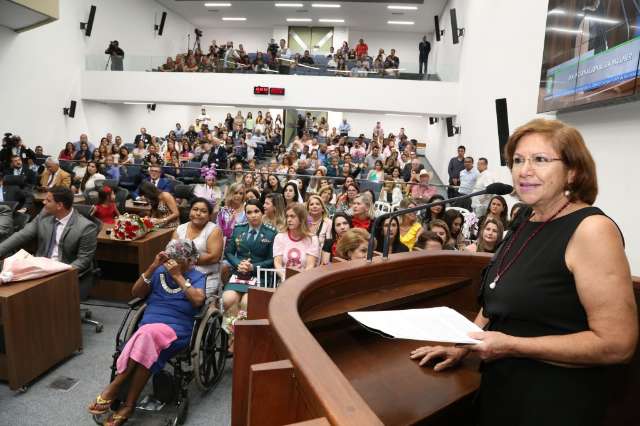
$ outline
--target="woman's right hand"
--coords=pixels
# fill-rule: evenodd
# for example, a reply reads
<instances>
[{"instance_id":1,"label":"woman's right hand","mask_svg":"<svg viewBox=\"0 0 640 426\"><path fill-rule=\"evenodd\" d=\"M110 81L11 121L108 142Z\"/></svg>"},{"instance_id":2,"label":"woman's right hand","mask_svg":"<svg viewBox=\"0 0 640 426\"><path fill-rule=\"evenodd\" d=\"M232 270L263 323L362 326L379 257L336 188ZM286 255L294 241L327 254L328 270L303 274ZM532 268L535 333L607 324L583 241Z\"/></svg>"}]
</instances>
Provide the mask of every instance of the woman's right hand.
<instances>
[{"instance_id":1,"label":"woman's right hand","mask_svg":"<svg viewBox=\"0 0 640 426\"><path fill-rule=\"evenodd\" d=\"M443 359L434 365L434 371L441 371L448 368L456 366L469 352L469 349L463 347L449 346L424 346L416 349L410 353L410 359L414 360L419 359L419 366L424 366L430 361L436 359Z\"/></svg>"},{"instance_id":2,"label":"woman's right hand","mask_svg":"<svg viewBox=\"0 0 640 426\"><path fill-rule=\"evenodd\" d=\"M152 262L151 268L155 270L156 269L167 261L169 260L169 258L165 251L160 251L155 257L153 263Z\"/></svg>"}]
</instances>

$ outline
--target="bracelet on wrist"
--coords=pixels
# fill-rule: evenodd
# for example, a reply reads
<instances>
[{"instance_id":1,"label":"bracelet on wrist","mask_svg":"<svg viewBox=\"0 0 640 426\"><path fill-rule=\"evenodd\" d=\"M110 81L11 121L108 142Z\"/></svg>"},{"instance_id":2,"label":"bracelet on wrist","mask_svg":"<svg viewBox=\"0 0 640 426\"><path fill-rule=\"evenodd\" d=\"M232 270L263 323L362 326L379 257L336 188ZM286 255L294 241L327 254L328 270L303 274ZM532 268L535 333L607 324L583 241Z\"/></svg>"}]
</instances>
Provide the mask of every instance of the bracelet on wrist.
<instances>
[{"instance_id":1,"label":"bracelet on wrist","mask_svg":"<svg viewBox=\"0 0 640 426\"><path fill-rule=\"evenodd\" d=\"M142 273L141 276L142 279L145 284L150 285L151 285L151 279L145 277L144 273Z\"/></svg>"}]
</instances>

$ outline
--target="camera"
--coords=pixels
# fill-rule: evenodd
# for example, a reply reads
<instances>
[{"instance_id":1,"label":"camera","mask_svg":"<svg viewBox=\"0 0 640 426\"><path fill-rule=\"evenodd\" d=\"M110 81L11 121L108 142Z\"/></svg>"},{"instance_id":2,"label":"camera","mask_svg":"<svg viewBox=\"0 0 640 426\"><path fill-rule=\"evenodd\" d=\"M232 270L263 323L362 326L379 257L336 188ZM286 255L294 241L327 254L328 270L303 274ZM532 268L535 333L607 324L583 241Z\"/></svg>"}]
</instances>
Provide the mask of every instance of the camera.
<instances>
[{"instance_id":1,"label":"camera","mask_svg":"<svg viewBox=\"0 0 640 426\"><path fill-rule=\"evenodd\" d=\"M2 141L2 146L5 147L11 148L15 147L19 145L21 140L20 136L19 136L8 132L4 134L4 137Z\"/></svg>"},{"instance_id":2,"label":"camera","mask_svg":"<svg viewBox=\"0 0 640 426\"><path fill-rule=\"evenodd\" d=\"M202 37L203 33L200 29L196 28L195 28L194 32L195 32L197 38Z\"/></svg>"},{"instance_id":3,"label":"camera","mask_svg":"<svg viewBox=\"0 0 640 426\"><path fill-rule=\"evenodd\" d=\"M105 53L110 54L116 49L118 48L118 44L119 44L117 40L116 40L109 42L108 48L107 48Z\"/></svg>"}]
</instances>

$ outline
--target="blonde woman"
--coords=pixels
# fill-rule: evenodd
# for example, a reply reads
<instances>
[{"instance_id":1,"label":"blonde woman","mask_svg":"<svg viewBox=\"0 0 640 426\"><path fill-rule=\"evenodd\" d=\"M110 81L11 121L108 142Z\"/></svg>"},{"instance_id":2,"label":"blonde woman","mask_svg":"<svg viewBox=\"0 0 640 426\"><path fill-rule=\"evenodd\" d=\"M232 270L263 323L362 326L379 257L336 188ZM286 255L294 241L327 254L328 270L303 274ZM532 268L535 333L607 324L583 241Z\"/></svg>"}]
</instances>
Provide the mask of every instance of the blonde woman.
<instances>
[{"instance_id":1,"label":"blonde woman","mask_svg":"<svg viewBox=\"0 0 640 426\"><path fill-rule=\"evenodd\" d=\"M412 212L402 215L400 226L400 241L412 251L420 234L423 226L418 222L416 212ZM416 203L410 198L406 198L400 204L400 208L404 209L416 207Z\"/></svg>"},{"instance_id":2,"label":"blonde woman","mask_svg":"<svg viewBox=\"0 0 640 426\"><path fill-rule=\"evenodd\" d=\"M303 270L308 270L314 268L317 264L319 253L319 247L318 238L308 229L307 222L308 213L306 207L300 203L293 203L287 207L286 216L287 231L279 233L275 238L273 247L274 267L279 270L286 268L293 268ZM278 272L283 280L285 279L284 273Z\"/></svg>"},{"instance_id":3,"label":"blonde woman","mask_svg":"<svg viewBox=\"0 0 640 426\"><path fill-rule=\"evenodd\" d=\"M337 244L336 251L336 255L341 258L347 260L366 259L368 250L368 244L370 235L366 230L359 228L354 228L345 232L345 233L340 239Z\"/></svg>"},{"instance_id":4,"label":"blonde woman","mask_svg":"<svg viewBox=\"0 0 640 426\"><path fill-rule=\"evenodd\" d=\"M278 232L282 232L286 230L285 207L285 202L282 194L276 192L272 192L264 195L264 201L263 206L264 208L263 223L273 226Z\"/></svg>"},{"instance_id":5,"label":"blonde woman","mask_svg":"<svg viewBox=\"0 0 640 426\"><path fill-rule=\"evenodd\" d=\"M236 225L246 223L247 219L244 210L244 205L245 189L243 185L239 183L235 183L229 186L225 195L224 206L220 210L217 217L217 225L221 228L226 239L230 238Z\"/></svg>"},{"instance_id":6,"label":"blonde woman","mask_svg":"<svg viewBox=\"0 0 640 426\"><path fill-rule=\"evenodd\" d=\"M354 198L352 209L352 228L360 228L369 231L373 222L374 214L373 201L369 193L363 193Z\"/></svg>"},{"instance_id":7,"label":"blonde woman","mask_svg":"<svg viewBox=\"0 0 640 426\"><path fill-rule=\"evenodd\" d=\"M331 227L332 225L331 220L328 216L323 200L319 195L310 195L306 205L309 216L309 230L318 237L319 247L322 247L325 240L331 237Z\"/></svg>"}]
</instances>

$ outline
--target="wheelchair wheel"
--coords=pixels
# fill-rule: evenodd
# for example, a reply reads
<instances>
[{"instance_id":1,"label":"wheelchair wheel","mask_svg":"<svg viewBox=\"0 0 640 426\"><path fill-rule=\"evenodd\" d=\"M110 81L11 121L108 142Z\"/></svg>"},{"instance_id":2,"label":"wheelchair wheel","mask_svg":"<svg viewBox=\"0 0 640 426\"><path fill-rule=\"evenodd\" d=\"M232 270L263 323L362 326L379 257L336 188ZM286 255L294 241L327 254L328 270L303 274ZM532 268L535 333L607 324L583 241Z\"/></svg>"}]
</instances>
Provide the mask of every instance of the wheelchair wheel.
<instances>
[{"instance_id":1,"label":"wheelchair wheel","mask_svg":"<svg viewBox=\"0 0 640 426\"><path fill-rule=\"evenodd\" d=\"M126 343L136 331L139 323L144 313L147 304L143 304L140 308L136 310L129 320L123 339L124 339L122 343Z\"/></svg>"},{"instance_id":2,"label":"wheelchair wheel","mask_svg":"<svg viewBox=\"0 0 640 426\"><path fill-rule=\"evenodd\" d=\"M227 335L222 329L222 314L216 309L212 307L207 312L199 325L196 337L196 346L194 349L194 367L196 382L202 391L208 391L218 383L222 376L226 362L227 346Z\"/></svg>"}]
</instances>

